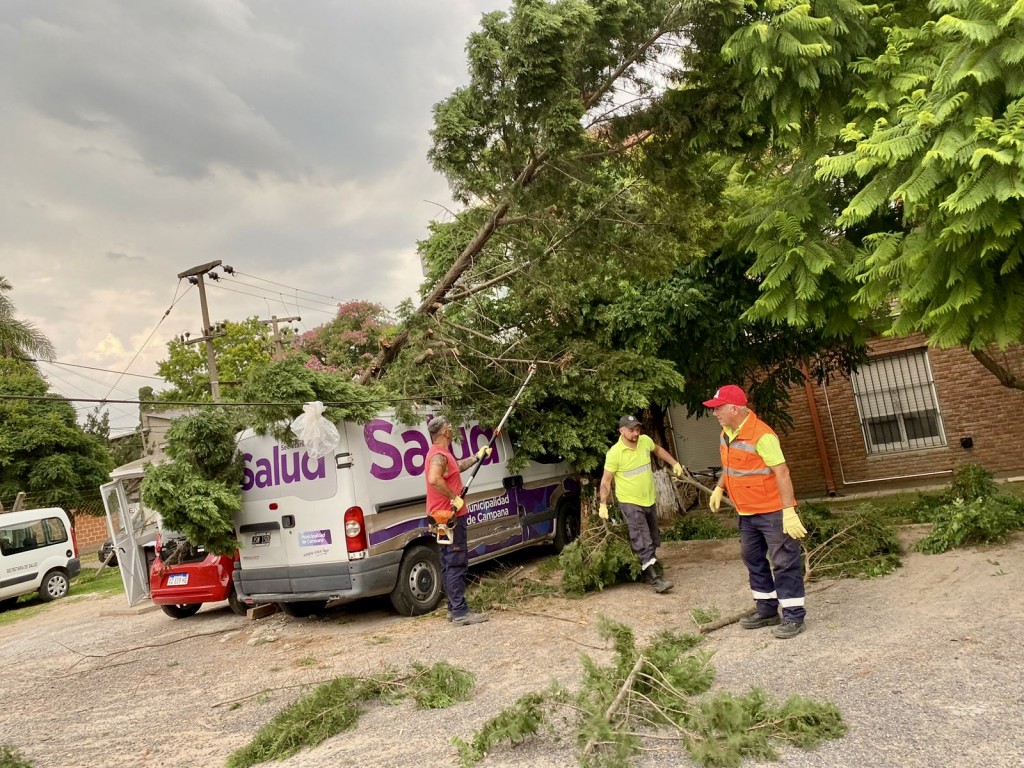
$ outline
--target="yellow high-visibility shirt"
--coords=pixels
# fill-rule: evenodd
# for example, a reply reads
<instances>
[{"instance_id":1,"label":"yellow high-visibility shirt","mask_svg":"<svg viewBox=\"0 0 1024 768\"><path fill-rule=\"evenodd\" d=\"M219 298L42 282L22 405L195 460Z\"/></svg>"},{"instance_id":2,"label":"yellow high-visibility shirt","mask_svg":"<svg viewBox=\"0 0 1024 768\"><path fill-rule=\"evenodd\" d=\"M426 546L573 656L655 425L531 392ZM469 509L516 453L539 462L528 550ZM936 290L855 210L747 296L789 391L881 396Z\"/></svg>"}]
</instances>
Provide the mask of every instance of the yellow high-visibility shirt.
<instances>
[{"instance_id":1,"label":"yellow high-visibility shirt","mask_svg":"<svg viewBox=\"0 0 1024 768\"><path fill-rule=\"evenodd\" d=\"M618 501L643 506L655 505L656 495L651 463L651 455L655 447L653 440L646 435L640 435L635 449L629 448L621 439L607 451L604 469L615 475L614 485L615 495Z\"/></svg>"}]
</instances>

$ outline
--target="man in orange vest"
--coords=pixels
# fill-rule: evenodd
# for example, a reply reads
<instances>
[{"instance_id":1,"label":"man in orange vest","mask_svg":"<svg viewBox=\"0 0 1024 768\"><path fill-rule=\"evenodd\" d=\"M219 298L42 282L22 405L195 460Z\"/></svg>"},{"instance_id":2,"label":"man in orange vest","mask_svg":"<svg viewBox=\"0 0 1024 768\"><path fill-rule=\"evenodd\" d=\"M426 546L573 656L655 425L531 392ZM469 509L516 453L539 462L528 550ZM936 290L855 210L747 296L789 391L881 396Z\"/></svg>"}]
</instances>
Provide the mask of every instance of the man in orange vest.
<instances>
[{"instance_id":1,"label":"man in orange vest","mask_svg":"<svg viewBox=\"0 0 1024 768\"><path fill-rule=\"evenodd\" d=\"M774 626L774 636L783 640L794 637L805 630L805 594L802 571L802 552L799 540L807 533L796 511L796 501L790 473L775 432L749 409L744 391L736 385L724 385L704 405L712 410L723 429L720 440L721 475L710 499L710 508L719 511L724 493L728 493L739 514L739 527L742 558L748 570L751 589L756 609L738 622L746 629Z\"/></svg>"},{"instance_id":2,"label":"man in orange vest","mask_svg":"<svg viewBox=\"0 0 1024 768\"><path fill-rule=\"evenodd\" d=\"M447 597L450 617L453 623L460 626L488 621L488 615L471 612L465 599L466 580L468 573L467 513L462 496L464 486L459 473L489 457L492 448L484 446L474 455L460 462L455 459L450 448L453 438L453 428L444 416L433 416L427 426L432 444L426 456L426 498L428 515L438 521L447 523L455 515L451 544L440 545L443 587Z\"/></svg>"}]
</instances>

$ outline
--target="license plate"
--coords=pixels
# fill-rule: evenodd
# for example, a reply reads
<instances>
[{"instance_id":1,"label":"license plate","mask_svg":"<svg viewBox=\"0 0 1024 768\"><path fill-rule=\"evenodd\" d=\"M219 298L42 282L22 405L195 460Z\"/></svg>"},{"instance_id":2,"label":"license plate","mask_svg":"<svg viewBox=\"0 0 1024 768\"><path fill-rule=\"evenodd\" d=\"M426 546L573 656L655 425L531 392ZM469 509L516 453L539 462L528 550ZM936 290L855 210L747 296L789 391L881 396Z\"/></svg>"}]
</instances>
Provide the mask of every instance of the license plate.
<instances>
[{"instance_id":1,"label":"license plate","mask_svg":"<svg viewBox=\"0 0 1024 768\"><path fill-rule=\"evenodd\" d=\"M263 533L261 534L254 534L251 538L251 546L266 546L270 544L271 540L271 533Z\"/></svg>"},{"instance_id":2,"label":"license plate","mask_svg":"<svg viewBox=\"0 0 1024 768\"><path fill-rule=\"evenodd\" d=\"M169 574L167 582L168 586L180 586L187 585L189 576L186 572L179 574Z\"/></svg>"}]
</instances>

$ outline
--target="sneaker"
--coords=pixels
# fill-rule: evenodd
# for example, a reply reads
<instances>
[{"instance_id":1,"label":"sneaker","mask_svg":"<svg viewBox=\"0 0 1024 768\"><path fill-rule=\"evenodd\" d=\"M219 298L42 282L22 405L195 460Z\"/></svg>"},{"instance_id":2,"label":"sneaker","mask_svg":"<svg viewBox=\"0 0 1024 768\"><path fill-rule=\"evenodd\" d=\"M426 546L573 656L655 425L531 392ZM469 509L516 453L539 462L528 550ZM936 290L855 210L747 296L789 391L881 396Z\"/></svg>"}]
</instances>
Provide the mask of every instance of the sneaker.
<instances>
[{"instance_id":1,"label":"sneaker","mask_svg":"<svg viewBox=\"0 0 1024 768\"><path fill-rule=\"evenodd\" d=\"M770 626L778 625L782 622L778 615L763 616L754 611L741 618L739 621L740 626L745 629L757 629Z\"/></svg>"},{"instance_id":2,"label":"sneaker","mask_svg":"<svg viewBox=\"0 0 1024 768\"><path fill-rule=\"evenodd\" d=\"M798 623L789 621L784 621L772 631L774 636L779 639L789 639L803 632L806 628L803 622Z\"/></svg>"},{"instance_id":3,"label":"sneaker","mask_svg":"<svg viewBox=\"0 0 1024 768\"><path fill-rule=\"evenodd\" d=\"M461 616L453 617L452 622L455 625L460 626L480 623L488 621L489 617L484 614L470 612Z\"/></svg>"}]
</instances>

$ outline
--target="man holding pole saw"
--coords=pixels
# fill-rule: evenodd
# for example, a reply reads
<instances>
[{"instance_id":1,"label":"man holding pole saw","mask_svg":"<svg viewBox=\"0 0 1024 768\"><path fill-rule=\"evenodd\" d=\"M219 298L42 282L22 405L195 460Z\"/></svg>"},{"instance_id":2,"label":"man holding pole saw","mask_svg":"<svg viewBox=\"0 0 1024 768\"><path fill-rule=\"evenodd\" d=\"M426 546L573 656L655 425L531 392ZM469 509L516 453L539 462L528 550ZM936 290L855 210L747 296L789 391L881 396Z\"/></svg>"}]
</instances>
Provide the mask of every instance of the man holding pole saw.
<instances>
[{"instance_id":1,"label":"man holding pole saw","mask_svg":"<svg viewBox=\"0 0 1024 768\"><path fill-rule=\"evenodd\" d=\"M460 462L455 459L450 448L455 432L445 416L435 416L429 421L428 428L432 443L426 457L427 509L428 515L436 525L437 540L441 550L442 581L452 622L459 626L486 622L489 617L484 614L471 612L465 599L466 581L468 573L468 549L467 514L464 499L482 463L489 457L505 423L536 369L536 365L531 365L527 376L495 430L488 444L479 449L474 455ZM473 471L466 483L462 482L461 473L472 466Z\"/></svg>"}]
</instances>

